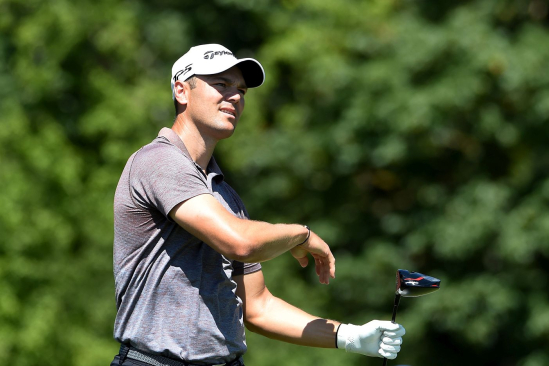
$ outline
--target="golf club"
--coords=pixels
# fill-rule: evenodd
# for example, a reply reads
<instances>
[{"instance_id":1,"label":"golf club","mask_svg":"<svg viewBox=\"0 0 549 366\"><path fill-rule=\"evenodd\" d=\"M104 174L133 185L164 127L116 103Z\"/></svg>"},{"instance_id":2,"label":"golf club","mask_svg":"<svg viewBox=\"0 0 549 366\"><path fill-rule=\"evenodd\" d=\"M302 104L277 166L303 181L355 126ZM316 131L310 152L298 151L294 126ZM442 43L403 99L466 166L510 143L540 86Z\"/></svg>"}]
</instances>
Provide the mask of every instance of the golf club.
<instances>
[{"instance_id":1,"label":"golf club","mask_svg":"<svg viewBox=\"0 0 549 366\"><path fill-rule=\"evenodd\" d=\"M440 287L440 280L436 278L416 272L411 272L407 270L399 269L396 273L396 287L394 304L392 318L392 323L395 323L397 310L401 297L417 297L429 294L439 289ZM388 359L384 358L383 366L386 366Z\"/></svg>"}]
</instances>

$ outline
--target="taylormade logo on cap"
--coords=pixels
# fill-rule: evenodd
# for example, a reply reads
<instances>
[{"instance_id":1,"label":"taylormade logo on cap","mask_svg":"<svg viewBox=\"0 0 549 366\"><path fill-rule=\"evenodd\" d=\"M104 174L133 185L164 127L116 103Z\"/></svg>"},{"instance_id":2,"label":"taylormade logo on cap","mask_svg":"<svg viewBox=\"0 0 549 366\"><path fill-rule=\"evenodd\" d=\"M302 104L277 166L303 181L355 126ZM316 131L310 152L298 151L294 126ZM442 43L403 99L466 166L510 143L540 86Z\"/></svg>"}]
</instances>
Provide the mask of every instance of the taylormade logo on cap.
<instances>
[{"instance_id":1,"label":"taylormade logo on cap","mask_svg":"<svg viewBox=\"0 0 549 366\"><path fill-rule=\"evenodd\" d=\"M265 76L263 68L257 60L251 58L237 59L230 50L221 45L215 44L207 44L193 47L173 64L171 82L172 98L176 99L173 93L175 81L179 80L184 81L195 75L210 75L220 73L229 69L234 66L238 66L241 71L248 88L252 88L260 86L264 81Z\"/></svg>"},{"instance_id":2,"label":"taylormade logo on cap","mask_svg":"<svg viewBox=\"0 0 549 366\"><path fill-rule=\"evenodd\" d=\"M228 55L233 56L233 53L229 51L208 51L204 53L204 58L207 59L213 59L215 55Z\"/></svg>"}]
</instances>

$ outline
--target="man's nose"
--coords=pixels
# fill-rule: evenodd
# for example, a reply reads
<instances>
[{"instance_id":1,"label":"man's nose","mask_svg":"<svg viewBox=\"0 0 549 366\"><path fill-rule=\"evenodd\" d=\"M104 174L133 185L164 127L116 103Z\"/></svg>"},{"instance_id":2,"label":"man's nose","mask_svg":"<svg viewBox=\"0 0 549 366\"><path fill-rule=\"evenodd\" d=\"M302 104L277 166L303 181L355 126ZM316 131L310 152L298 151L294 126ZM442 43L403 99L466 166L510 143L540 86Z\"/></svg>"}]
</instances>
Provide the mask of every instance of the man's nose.
<instances>
[{"instance_id":1,"label":"man's nose","mask_svg":"<svg viewBox=\"0 0 549 366\"><path fill-rule=\"evenodd\" d=\"M239 103L242 98L242 96L238 89L236 88L231 88L231 89L228 94L227 100L234 104Z\"/></svg>"}]
</instances>

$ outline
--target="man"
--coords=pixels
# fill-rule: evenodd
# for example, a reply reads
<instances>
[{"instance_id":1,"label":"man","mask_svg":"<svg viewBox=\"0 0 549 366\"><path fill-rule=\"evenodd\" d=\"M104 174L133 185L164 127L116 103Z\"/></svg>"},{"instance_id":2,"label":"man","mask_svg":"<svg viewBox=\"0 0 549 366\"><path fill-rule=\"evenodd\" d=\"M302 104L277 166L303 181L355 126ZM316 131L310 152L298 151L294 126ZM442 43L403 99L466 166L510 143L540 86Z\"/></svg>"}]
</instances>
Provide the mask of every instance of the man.
<instances>
[{"instance_id":1,"label":"man","mask_svg":"<svg viewBox=\"0 0 549 366\"><path fill-rule=\"evenodd\" d=\"M307 266L309 254L314 260L316 272L321 283L326 284L335 276L335 260L327 244L306 226L294 224L272 224L249 220L245 207L236 192L226 183L212 153L217 143L233 134L244 108L244 98L248 89L260 86L264 80L264 72L260 63L253 59L238 59L224 46L212 44L193 47L175 63L172 69L171 87L176 110L176 119L171 129L163 128L156 139L132 155L123 172L116 191L114 207L115 215L114 266L117 307L114 336L123 346L110 365L243 365L242 356L246 350L244 327L268 337L301 345L342 349L371 356L396 358L405 331L400 325L374 320L361 327L312 316L271 295L265 285L260 263L289 251L303 267Z\"/></svg>"}]
</instances>

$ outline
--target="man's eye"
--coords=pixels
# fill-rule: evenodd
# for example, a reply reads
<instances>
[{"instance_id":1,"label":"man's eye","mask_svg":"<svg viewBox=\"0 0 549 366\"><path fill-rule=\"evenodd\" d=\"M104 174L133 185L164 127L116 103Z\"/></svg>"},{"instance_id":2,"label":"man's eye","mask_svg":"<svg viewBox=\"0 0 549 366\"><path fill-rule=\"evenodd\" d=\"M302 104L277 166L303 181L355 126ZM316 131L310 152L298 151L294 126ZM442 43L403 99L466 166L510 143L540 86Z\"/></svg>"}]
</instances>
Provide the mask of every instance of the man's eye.
<instances>
[{"instance_id":1,"label":"man's eye","mask_svg":"<svg viewBox=\"0 0 549 366\"><path fill-rule=\"evenodd\" d=\"M225 83L215 83L217 84L213 84L215 85L223 87L227 86L226 85Z\"/></svg>"},{"instance_id":2,"label":"man's eye","mask_svg":"<svg viewBox=\"0 0 549 366\"><path fill-rule=\"evenodd\" d=\"M248 89L239 89L239 92L243 94L244 96L246 94L247 90Z\"/></svg>"}]
</instances>

